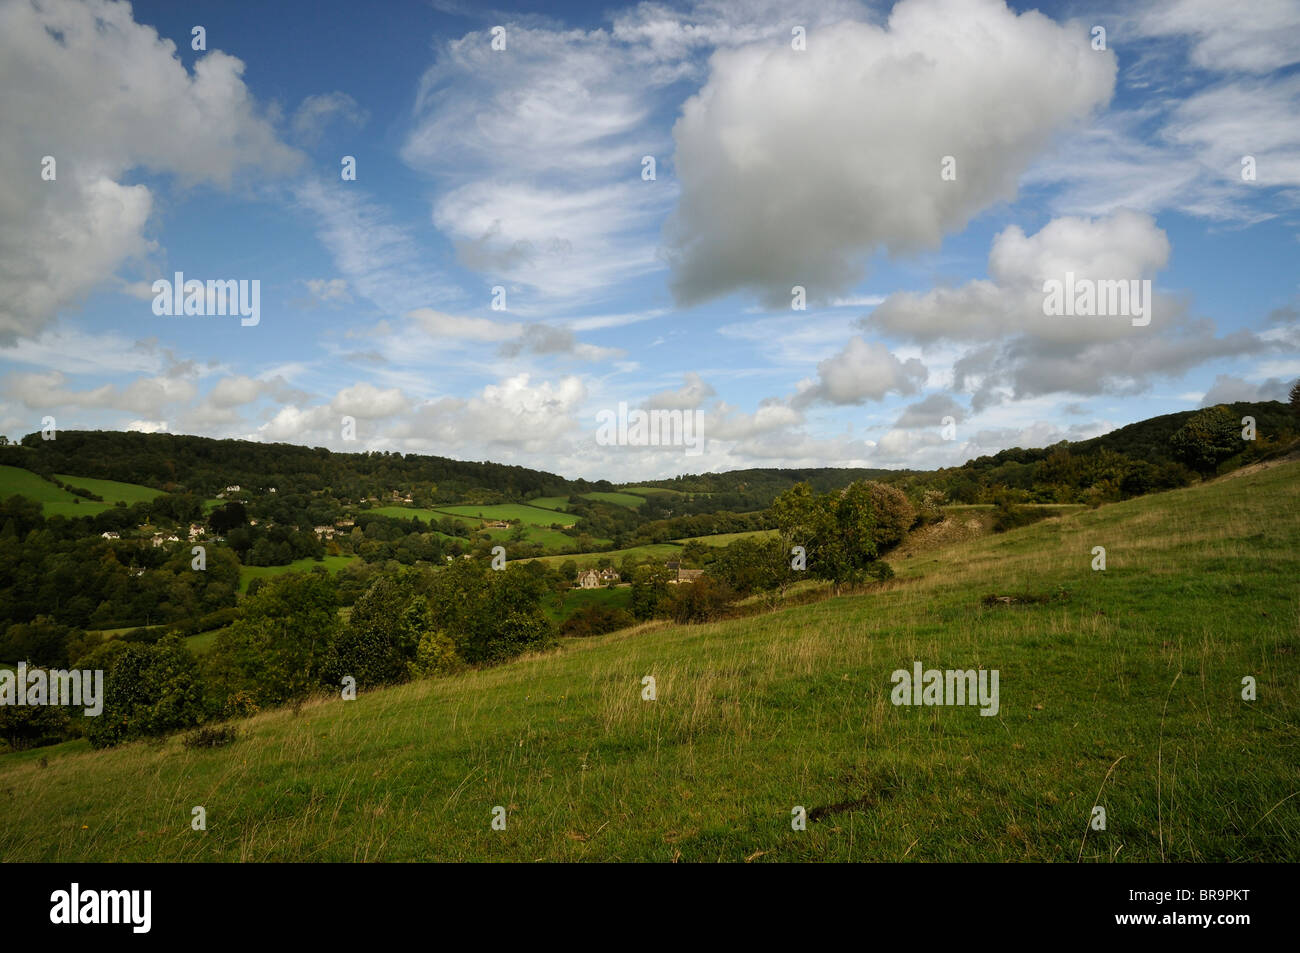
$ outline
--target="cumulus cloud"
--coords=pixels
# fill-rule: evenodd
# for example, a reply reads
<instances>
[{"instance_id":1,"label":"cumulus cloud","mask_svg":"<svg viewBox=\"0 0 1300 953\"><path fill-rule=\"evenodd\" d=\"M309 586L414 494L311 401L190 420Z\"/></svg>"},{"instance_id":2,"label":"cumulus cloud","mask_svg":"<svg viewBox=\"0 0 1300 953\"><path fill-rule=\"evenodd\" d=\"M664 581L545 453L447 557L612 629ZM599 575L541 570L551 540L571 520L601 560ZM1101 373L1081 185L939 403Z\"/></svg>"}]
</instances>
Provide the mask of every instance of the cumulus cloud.
<instances>
[{"instance_id":1,"label":"cumulus cloud","mask_svg":"<svg viewBox=\"0 0 1300 953\"><path fill-rule=\"evenodd\" d=\"M884 344L877 341L867 342L860 336L854 336L840 353L819 363L817 381L804 381L792 402L797 409L817 401L840 405L859 404L869 400L882 400L888 393L915 394L928 375L920 359L899 360Z\"/></svg>"},{"instance_id":2,"label":"cumulus cloud","mask_svg":"<svg viewBox=\"0 0 1300 953\"><path fill-rule=\"evenodd\" d=\"M1061 26L1034 11L1016 16L999 0L900 0L885 27L848 21L810 33L804 53L786 43L760 43L714 53L708 84L684 106L674 131L681 198L666 232L675 296L686 304L745 288L771 304L788 303L791 285L804 285L814 300L830 300L845 293L862 276L864 260L879 247L896 254L937 247L943 237L995 202L1014 198L1018 177L1057 131L1087 116L1111 98L1116 68L1114 55L1090 50L1086 30ZM956 159L956 181L940 179L942 157Z\"/></svg>"},{"instance_id":3,"label":"cumulus cloud","mask_svg":"<svg viewBox=\"0 0 1300 953\"><path fill-rule=\"evenodd\" d=\"M1254 383L1232 375L1221 374L1216 376L1214 383L1203 397L1201 405L1206 407L1221 403L1276 401L1286 401L1288 396L1289 383L1277 378L1271 378L1258 383Z\"/></svg>"},{"instance_id":4,"label":"cumulus cloud","mask_svg":"<svg viewBox=\"0 0 1300 953\"><path fill-rule=\"evenodd\" d=\"M906 406L894 426L899 429L933 427L941 425L945 416L952 416L957 423L963 421L967 415L966 409L952 398L945 394L935 393L918 402Z\"/></svg>"},{"instance_id":5,"label":"cumulus cloud","mask_svg":"<svg viewBox=\"0 0 1300 953\"><path fill-rule=\"evenodd\" d=\"M1122 210L1100 219L1057 218L1031 237L1012 225L995 237L989 259L990 279L979 279L954 288L939 288L923 293L900 292L890 296L860 323L866 328L924 345L945 341L972 344L953 364L954 387L973 393L972 408L977 412L1009 398L1021 399L1046 394L1137 394L1146 388L1154 376L1176 376L1211 359L1257 353L1272 347L1258 335L1241 331L1219 337L1211 320L1189 318L1184 301L1156 293L1148 303L1150 324L1135 327L1130 316L1048 316L1043 313L1045 280L1063 281L1071 271L1076 280L1145 281L1166 264L1171 249L1166 236L1149 215Z\"/></svg>"},{"instance_id":6,"label":"cumulus cloud","mask_svg":"<svg viewBox=\"0 0 1300 953\"><path fill-rule=\"evenodd\" d=\"M514 357L525 354L572 356L582 360L596 361L616 358L625 354L623 350L596 346L579 341L570 329L537 323L525 326L517 337L501 345L500 352L503 356Z\"/></svg>"},{"instance_id":7,"label":"cumulus cloud","mask_svg":"<svg viewBox=\"0 0 1300 953\"><path fill-rule=\"evenodd\" d=\"M23 93L0 97L0 169L0 185L0 343L40 332L60 309L82 298L126 261L143 258L153 247L144 232L155 205L155 196L145 184L123 184L124 175L137 167L172 175L183 186L202 183L228 189L241 169L254 166L273 174L294 169L301 156L283 144L257 108L242 79L243 62L218 50L201 57L189 73L177 57L175 44L133 20L130 4L91 0L80 2L0 4L0 88ZM53 156L57 176L52 182L41 179L43 156Z\"/></svg>"},{"instance_id":8,"label":"cumulus cloud","mask_svg":"<svg viewBox=\"0 0 1300 953\"><path fill-rule=\"evenodd\" d=\"M680 388L661 391L651 395L643 405L648 409L696 409L702 406L705 400L715 395L715 389L696 372L687 372L684 376L684 383Z\"/></svg>"}]
</instances>

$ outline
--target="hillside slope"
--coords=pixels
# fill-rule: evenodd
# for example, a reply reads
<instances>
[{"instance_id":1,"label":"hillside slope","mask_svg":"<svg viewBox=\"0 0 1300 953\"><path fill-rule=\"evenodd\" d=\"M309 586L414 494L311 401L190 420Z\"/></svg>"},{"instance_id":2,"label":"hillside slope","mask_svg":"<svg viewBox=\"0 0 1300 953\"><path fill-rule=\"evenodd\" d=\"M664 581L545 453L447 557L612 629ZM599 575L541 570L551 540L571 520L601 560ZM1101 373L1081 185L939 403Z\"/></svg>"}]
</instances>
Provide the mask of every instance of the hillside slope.
<instances>
[{"instance_id":1,"label":"hillside slope","mask_svg":"<svg viewBox=\"0 0 1300 953\"><path fill-rule=\"evenodd\" d=\"M498 668L255 716L225 749L189 751L176 740L95 752L75 744L0 758L0 857L4 860L641 860L1214 861L1300 860L1300 633L1300 464L1291 463L1228 480L1050 519L1018 531L973 540L911 562L882 590L699 628L651 625L577 644ZM924 667L1000 670L1000 711L984 718L976 707L897 707L890 702L891 671ZM1094 804L1106 808L1106 830L1087 829ZM1257 679L1258 700L1242 701L1242 676ZM807 831L791 830L791 810L808 809ZM207 831L190 830L194 806L206 809ZM657 701L640 698L645 675L657 679ZM507 829L491 830L492 808L507 809ZM1106 571L1090 569L1095 546L1106 547Z\"/></svg>"}]
</instances>

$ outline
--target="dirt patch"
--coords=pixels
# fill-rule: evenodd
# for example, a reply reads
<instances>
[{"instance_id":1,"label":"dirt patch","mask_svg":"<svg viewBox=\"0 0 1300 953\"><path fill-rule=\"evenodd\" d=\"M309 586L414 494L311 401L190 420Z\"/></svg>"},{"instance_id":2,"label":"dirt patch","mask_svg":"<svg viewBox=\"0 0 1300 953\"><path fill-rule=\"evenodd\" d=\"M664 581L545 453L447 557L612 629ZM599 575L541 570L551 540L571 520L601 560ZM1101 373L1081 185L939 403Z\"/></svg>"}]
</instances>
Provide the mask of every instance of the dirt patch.
<instances>
[{"instance_id":1,"label":"dirt patch","mask_svg":"<svg viewBox=\"0 0 1300 953\"><path fill-rule=\"evenodd\" d=\"M1245 476L1280 465L1300 461L1300 449L1296 449L1276 458L1262 461L1245 466L1216 478L1215 482Z\"/></svg>"},{"instance_id":2,"label":"dirt patch","mask_svg":"<svg viewBox=\"0 0 1300 953\"><path fill-rule=\"evenodd\" d=\"M1069 598L1069 592L1059 587L1055 593L1045 594L1024 593L1003 595L995 594L989 594L983 597L981 604L987 607L993 607L1019 605L1046 604L1057 602L1067 602Z\"/></svg>"}]
</instances>

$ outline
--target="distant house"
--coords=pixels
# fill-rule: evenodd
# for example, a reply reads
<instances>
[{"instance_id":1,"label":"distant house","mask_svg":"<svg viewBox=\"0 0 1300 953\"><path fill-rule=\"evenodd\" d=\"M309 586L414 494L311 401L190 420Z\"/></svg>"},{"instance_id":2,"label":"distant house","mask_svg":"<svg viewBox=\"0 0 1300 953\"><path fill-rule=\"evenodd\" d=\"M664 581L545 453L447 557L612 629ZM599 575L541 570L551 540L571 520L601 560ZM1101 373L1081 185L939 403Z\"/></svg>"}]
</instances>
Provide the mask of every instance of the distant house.
<instances>
[{"instance_id":1,"label":"distant house","mask_svg":"<svg viewBox=\"0 0 1300 953\"><path fill-rule=\"evenodd\" d=\"M152 546L156 548L168 543L180 542L179 537L174 534L170 534L165 536L161 534L156 534L151 538Z\"/></svg>"},{"instance_id":2,"label":"distant house","mask_svg":"<svg viewBox=\"0 0 1300 953\"><path fill-rule=\"evenodd\" d=\"M101 537L106 540L113 540L120 539L120 533L112 531L107 531L103 533L102 532Z\"/></svg>"},{"instance_id":3,"label":"distant house","mask_svg":"<svg viewBox=\"0 0 1300 953\"><path fill-rule=\"evenodd\" d=\"M692 583L704 574L704 570L698 569L684 569L677 566L675 578L671 578L667 580L669 584L688 583Z\"/></svg>"},{"instance_id":4,"label":"distant house","mask_svg":"<svg viewBox=\"0 0 1300 953\"><path fill-rule=\"evenodd\" d=\"M204 532L204 527L197 524L191 524L188 533L189 539L192 541L202 536Z\"/></svg>"},{"instance_id":5,"label":"distant house","mask_svg":"<svg viewBox=\"0 0 1300 953\"><path fill-rule=\"evenodd\" d=\"M230 493L242 491L240 485L230 485L225 488L225 492Z\"/></svg>"},{"instance_id":6,"label":"distant house","mask_svg":"<svg viewBox=\"0 0 1300 953\"><path fill-rule=\"evenodd\" d=\"M344 529L353 527L355 524L354 520L350 519L338 520L335 524L335 528Z\"/></svg>"},{"instance_id":7,"label":"distant house","mask_svg":"<svg viewBox=\"0 0 1300 953\"><path fill-rule=\"evenodd\" d=\"M325 539L331 539L335 534L335 528L331 526L322 526L324 525L314 527L315 534L318 538Z\"/></svg>"},{"instance_id":8,"label":"distant house","mask_svg":"<svg viewBox=\"0 0 1300 953\"><path fill-rule=\"evenodd\" d=\"M507 521L501 520L493 520L489 521L484 521L483 527L493 529L509 529L511 524Z\"/></svg>"},{"instance_id":9,"label":"distant house","mask_svg":"<svg viewBox=\"0 0 1300 953\"><path fill-rule=\"evenodd\" d=\"M591 589L600 588L611 582L617 582L620 573L612 569L606 568L604 569L582 571L578 576L578 587L584 589Z\"/></svg>"}]
</instances>

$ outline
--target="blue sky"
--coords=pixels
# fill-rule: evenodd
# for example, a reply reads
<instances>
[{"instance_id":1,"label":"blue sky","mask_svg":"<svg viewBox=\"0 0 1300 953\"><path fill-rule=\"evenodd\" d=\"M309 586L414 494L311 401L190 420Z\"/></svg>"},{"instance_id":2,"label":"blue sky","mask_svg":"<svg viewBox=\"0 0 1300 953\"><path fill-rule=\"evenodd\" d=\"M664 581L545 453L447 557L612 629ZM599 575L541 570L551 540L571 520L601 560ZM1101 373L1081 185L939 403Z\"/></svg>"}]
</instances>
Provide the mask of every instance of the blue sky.
<instances>
[{"instance_id":1,"label":"blue sky","mask_svg":"<svg viewBox=\"0 0 1300 953\"><path fill-rule=\"evenodd\" d=\"M750 466L939 467L1011 446L1085 438L1138 419L1224 400L1281 398L1300 371L1300 1L1262 0L1247 18L1208 1L1021 6L983 0L903 0L899 4L743 2L525 5L486 11L451 3L344 4L67 3L0 5L0 261L0 431L17 438L53 415L60 428L137 429L515 462L574 476L627 480ZM1150 279L1154 292L1148 326L1117 316L1044 316L1042 282L1067 272L1101 281ZM260 281L260 320L154 314L152 283L180 271L188 278ZM620 405L698 413L705 451L599 444L597 414ZM342 156L356 157L356 181L340 177ZM191 49L193 26L206 29L206 51ZM791 308L793 286L805 288L807 309ZM57 160L55 179L41 178L44 156ZM493 27L504 27L505 49L492 49Z\"/></svg>"}]
</instances>

